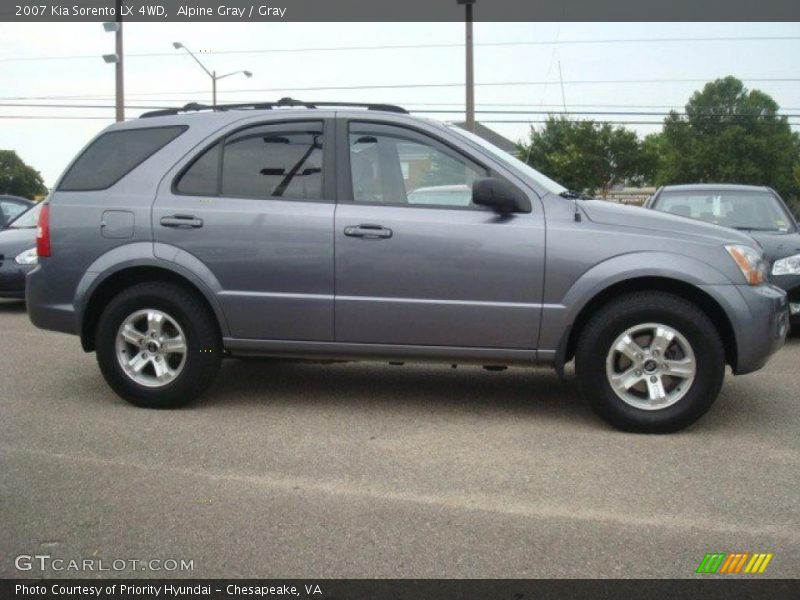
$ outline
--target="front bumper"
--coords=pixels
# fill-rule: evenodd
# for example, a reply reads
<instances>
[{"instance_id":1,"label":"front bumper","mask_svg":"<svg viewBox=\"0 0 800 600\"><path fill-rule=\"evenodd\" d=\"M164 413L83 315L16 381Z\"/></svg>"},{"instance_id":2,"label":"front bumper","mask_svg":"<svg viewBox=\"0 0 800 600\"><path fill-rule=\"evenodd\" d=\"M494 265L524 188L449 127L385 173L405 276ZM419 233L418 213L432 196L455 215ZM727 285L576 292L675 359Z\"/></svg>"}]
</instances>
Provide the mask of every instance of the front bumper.
<instances>
[{"instance_id":1,"label":"front bumper","mask_svg":"<svg viewBox=\"0 0 800 600\"><path fill-rule=\"evenodd\" d=\"M21 299L25 297L25 288L26 276L36 265L19 265L15 263L13 259L6 258L0 265L0 298L17 298Z\"/></svg>"},{"instance_id":2,"label":"front bumper","mask_svg":"<svg viewBox=\"0 0 800 600\"><path fill-rule=\"evenodd\" d=\"M736 342L736 359L732 367L734 374L740 375L755 371L763 367L771 356L783 346L789 329L789 302L785 291L771 284L754 286L742 285L719 285L703 286L704 290L717 300L725 311L731 324Z\"/></svg>"},{"instance_id":3,"label":"front bumper","mask_svg":"<svg viewBox=\"0 0 800 600\"><path fill-rule=\"evenodd\" d=\"M793 325L800 325L800 275L788 275L774 276L770 277L772 283L786 291L788 296L790 308L790 320Z\"/></svg>"}]
</instances>

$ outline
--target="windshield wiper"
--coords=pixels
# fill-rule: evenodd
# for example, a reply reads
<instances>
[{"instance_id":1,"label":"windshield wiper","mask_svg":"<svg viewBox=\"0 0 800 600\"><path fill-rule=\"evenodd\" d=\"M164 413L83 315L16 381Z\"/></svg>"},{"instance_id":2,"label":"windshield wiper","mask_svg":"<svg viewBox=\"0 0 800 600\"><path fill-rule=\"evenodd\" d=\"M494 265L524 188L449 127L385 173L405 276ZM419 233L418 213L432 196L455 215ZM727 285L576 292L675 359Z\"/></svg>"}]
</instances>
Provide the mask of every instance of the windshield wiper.
<instances>
[{"instance_id":1,"label":"windshield wiper","mask_svg":"<svg viewBox=\"0 0 800 600\"><path fill-rule=\"evenodd\" d=\"M780 231L779 229L771 228L760 227L738 226L734 226L733 228L738 230L747 231Z\"/></svg>"},{"instance_id":2,"label":"windshield wiper","mask_svg":"<svg viewBox=\"0 0 800 600\"><path fill-rule=\"evenodd\" d=\"M576 191L570 190L566 190L559 193L559 196L564 198L571 199L581 199L585 200L588 199L592 199L586 195Z\"/></svg>"}]
</instances>

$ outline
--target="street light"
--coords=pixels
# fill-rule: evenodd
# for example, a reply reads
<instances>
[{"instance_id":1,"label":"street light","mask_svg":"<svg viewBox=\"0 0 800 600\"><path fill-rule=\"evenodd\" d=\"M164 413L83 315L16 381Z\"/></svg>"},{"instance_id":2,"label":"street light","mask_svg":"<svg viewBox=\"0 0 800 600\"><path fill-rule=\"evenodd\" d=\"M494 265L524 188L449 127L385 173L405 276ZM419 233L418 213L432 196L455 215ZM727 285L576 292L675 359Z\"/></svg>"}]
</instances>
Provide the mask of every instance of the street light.
<instances>
[{"instance_id":1,"label":"street light","mask_svg":"<svg viewBox=\"0 0 800 600\"><path fill-rule=\"evenodd\" d=\"M184 49L212 80L212 106L217 107L217 81L219 80L233 75L242 74L248 78L252 77L253 73L247 70L239 70L221 75L217 75L216 71L210 71L185 45L180 42L173 42L173 47L177 50Z\"/></svg>"},{"instance_id":2,"label":"street light","mask_svg":"<svg viewBox=\"0 0 800 600\"><path fill-rule=\"evenodd\" d=\"M457 4L465 6L466 39L465 38L466 53L466 129L474 134L475 126L474 85L473 50L473 21L472 6L477 0L457 0Z\"/></svg>"}]
</instances>

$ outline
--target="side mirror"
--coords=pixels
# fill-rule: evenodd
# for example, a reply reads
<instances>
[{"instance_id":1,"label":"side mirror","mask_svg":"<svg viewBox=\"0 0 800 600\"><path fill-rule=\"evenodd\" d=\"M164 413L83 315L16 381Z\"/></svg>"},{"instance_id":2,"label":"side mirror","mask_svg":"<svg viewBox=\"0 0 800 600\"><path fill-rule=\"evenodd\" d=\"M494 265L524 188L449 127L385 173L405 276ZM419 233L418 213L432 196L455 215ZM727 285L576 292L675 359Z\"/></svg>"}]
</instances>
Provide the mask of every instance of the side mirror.
<instances>
[{"instance_id":1,"label":"side mirror","mask_svg":"<svg viewBox=\"0 0 800 600\"><path fill-rule=\"evenodd\" d=\"M530 213L532 209L529 198L518 189L502 179L490 177L476 179L473 183L472 192L472 200L473 204L490 208L500 213Z\"/></svg>"}]
</instances>

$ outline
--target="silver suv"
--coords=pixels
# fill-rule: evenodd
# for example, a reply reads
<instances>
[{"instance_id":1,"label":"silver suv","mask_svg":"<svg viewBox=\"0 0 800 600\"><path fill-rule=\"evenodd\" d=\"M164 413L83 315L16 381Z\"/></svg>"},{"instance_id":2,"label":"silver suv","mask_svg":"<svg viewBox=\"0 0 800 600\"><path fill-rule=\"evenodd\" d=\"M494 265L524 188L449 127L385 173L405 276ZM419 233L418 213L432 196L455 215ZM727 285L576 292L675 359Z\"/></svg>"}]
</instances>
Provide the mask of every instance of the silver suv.
<instances>
[{"instance_id":1,"label":"silver suv","mask_svg":"<svg viewBox=\"0 0 800 600\"><path fill-rule=\"evenodd\" d=\"M38 237L39 264L27 278L28 312L35 326L79 335L84 351L95 351L104 378L121 397L140 406L163 408L187 404L211 384L224 356L253 355L296 358L474 363L488 367L550 365L562 374L566 363L575 359L578 387L595 411L608 422L625 430L663 432L684 428L704 414L719 394L727 363L737 375L760 369L785 340L788 316L785 292L765 282L766 264L760 246L748 235L691 219L599 201L579 201L562 186L485 141L458 128L410 116L397 106L284 101L210 108L197 105L147 114L138 120L112 125L92 141L65 170L41 213Z\"/></svg>"}]
</instances>

